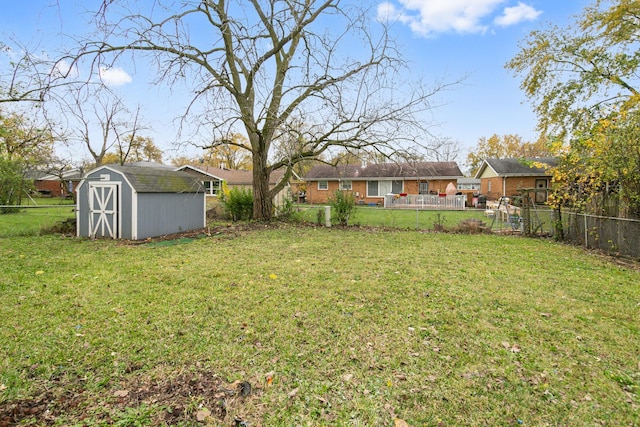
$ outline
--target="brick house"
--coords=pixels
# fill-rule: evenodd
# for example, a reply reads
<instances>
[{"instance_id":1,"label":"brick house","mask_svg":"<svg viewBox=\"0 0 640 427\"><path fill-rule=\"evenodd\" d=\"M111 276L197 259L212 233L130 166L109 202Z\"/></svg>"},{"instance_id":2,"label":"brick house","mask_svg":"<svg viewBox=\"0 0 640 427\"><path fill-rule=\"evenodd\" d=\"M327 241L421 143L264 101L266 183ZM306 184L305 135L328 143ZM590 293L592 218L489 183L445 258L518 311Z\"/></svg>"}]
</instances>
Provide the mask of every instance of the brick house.
<instances>
[{"instance_id":1,"label":"brick house","mask_svg":"<svg viewBox=\"0 0 640 427\"><path fill-rule=\"evenodd\" d=\"M201 178L202 183L208 196L215 196L219 193L223 180L229 188L237 187L244 188L251 188L253 181L253 172L220 168L202 165L197 166L191 165L185 165L176 169L193 174ZM285 173L281 170L271 172L269 183L270 188L274 187L283 177Z\"/></svg>"},{"instance_id":2,"label":"brick house","mask_svg":"<svg viewBox=\"0 0 640 427\"><path fill-rule=\"evenodd\" d=\"M310 170L303 179L306 183L306 198L308 203L315 204L326 204L331 196L338 190L348 191L354 194L358 202L364 204L383 204L385 194L437 194L444 193L449 182L456 185L458 179L464 178L456 162L412 162L410 163L392 163L361 165L317 165Z\"/></svg>"},{"instance_id":3,"label":"brick house","mask_svg":"<svg viewBox=\"0 0 640 427\"><path fill-rule=\"evenodd\" d=\"M79 168L75 168L58 173L40 173L36 172L33 178L35 191L39 193L40 195L50 197L67 197L72 198L76 189L82 178L83 174L83 170Z\"/></svg>"},{"instance_id":4,"label":"brick house","mask_svg":"<svg viewBox=\"0 0 640 427\"><path fill-rule=\"evenodd\" d=\"M186 165L178 168L177 170L183 171L199 177L202 184L205 189L205 193L209 200L214 200L219 195L224 181L228 188L251 188L253 184L253 172L228 169L202 165ZM287 182L285 186L274 196L273 203L277 206L282 205L285 199L291 197L293 190L290 182ZM284 170L280 169L272 172L269 179L269 188L272 189L284 178Z\"/></svg>"},{"instance_id":5,"label":"brick house","mask_svg":"<svg viewBox=\"0 0 640 427\"><path fill-rule=\"evenodd\" d=\"M535 189L535 203L540 204L546 203L548 196L548 192L551 187L551 173L546 167L532 166L532 162L545 164L551 167L557 166L557 158L531 158L527 159L511 158L504 159L490 158L484 160L475 176L476 179L480 179L480 193L484 195L490 200L496 200L502 197L514 197L523 189Z\"/></svg>"}]
</instances>

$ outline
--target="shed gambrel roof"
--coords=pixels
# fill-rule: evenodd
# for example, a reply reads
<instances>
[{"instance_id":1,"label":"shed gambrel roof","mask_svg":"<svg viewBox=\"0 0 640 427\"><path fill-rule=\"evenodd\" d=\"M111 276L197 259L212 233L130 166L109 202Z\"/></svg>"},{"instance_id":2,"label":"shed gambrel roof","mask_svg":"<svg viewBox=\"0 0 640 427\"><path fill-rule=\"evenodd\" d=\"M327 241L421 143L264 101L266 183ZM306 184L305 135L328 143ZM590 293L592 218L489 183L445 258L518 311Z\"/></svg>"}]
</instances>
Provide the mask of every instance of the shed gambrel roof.
<instances>
[{"instance_id":1,"label":"shed gambrel roof","mask_svg":"<svg viewBox=\"0 0 640 427\"><path fill-rule=\"evenodd\" d=\"M123 175L135 191L139 193L196 193L204 191L201 184L194 176L184 172L163 168L144 166L118 165L105 165L89 172L89 174L94 174L104 169L112 170Z\"/></svg>"},{"instance_id":2,"label":"shed gambrel roof","mask_svg":"<svg viewBox=\"0 0 640 427\"><path fill-rule=\"evenodd\" d=\"M486 168L490 168L495 172L497 176L507 177L530 176L547 176L552 175L545 167L531 166L531 162L542 163L553 167L557 166L557 158L551 157L546 157L542 158L508 158L504 159L492 158L486 158L474 177L479 178L483 175Z\"/></svg>"},{"instance_id":3,"label":"shed gambrel roof","mask_svg":"<svg viewBox=\"0 0 640 427\"><path fill-rule=\"evenodd\" d=\"M325 165L317 165L310 170L304 178L305 181L324 180L339 180L344 179L355 180L388 179L398 178L411 179L444 179L461 178L464 176L455 162L413 162L411 163L389 163L364 165L341 165L337 166Z\"/></svg>"}]
</instances>

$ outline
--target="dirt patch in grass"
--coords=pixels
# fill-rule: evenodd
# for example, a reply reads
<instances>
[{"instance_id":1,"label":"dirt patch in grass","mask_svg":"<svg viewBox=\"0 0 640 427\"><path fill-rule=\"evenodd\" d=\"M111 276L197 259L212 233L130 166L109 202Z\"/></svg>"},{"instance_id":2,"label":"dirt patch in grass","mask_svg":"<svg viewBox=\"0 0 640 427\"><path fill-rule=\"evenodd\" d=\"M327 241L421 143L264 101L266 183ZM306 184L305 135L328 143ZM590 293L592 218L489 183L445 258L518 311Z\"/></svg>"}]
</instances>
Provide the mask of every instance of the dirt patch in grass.
<instances>
[{"instance_id":1,"label":"dirt patch in grass","mask_svg":"<svg viewBox=\"0 0 640 427\"><path fill-rule=\"evenodd\" d=\"M262 394L260 387L248 381L228 382L210 371L202 369L192 369L179 372L157 372L131 376L104 390L91 392L84 388L82 380L58 380L45 386L33 397L0 403L0 427L19 425L51 425L84 423L89 424L148 425L152 426L205 423L220 423L236 425L247 425L242 416L243 407ZM255 416L255 405L251 411Z\"/></svg>"},{"instance_id":2,"label":"dirt patch in grass","mask_svg":"<svg viewBox=\"0 0 640 427\"><path fill-rule=\"evenodd\" d=\"M291 227L292 225L286 223L274 222L269 223L251 222L239 222L237 223L229 223L220 225L210 226L203 229L199 229L176 233L149 238L142 240L134 241L122 240L123 243L129 245L152 244L156 244L160 242L167 242L201 238L215 236L233 238L241 236L249 232L268 229L274 229L286 227Z\"/></svg>"}]
</instances>

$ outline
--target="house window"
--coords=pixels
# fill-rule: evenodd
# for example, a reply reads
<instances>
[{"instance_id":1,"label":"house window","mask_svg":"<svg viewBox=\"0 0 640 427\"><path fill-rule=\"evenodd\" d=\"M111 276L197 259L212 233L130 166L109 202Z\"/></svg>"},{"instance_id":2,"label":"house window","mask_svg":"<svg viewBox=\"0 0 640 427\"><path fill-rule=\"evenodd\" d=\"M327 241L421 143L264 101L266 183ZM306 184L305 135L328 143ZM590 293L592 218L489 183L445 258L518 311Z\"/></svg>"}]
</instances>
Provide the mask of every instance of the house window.
<instances>
[{"instance_id":1,"label":"house window","mask_svg":"<svg viewBox=\"0 0 640 427\"><path fill-rule=\"evenodd\" d=\"M548 198L547 193L548 183L546 179L536 179L535 182L536 191L535 194L535 204L541 204L546 203Z\"/></svg>"},{"instance_id":2,"label":"house window","mask_svg":"<svg viewBox=\"0 0 640 427\"><path fill-rule=\"evenodd\" d=\"M378 182L376 181L368 181L367 184L367 196L374 197L378 196Z\"/></svg>"},{"instance_id":3,"label":"house window","mask_svg":"<svg viewBox=\"0 0 640 427\"><path fill-rule=\"evenodd\" d=\"M388 193L398 194L402 193L403 187L403 181L368 181L367 186L367 197L381 197Z\"/></svg>"},{"instance_id":4,"label":"house window","mask_svg":"<svg viewBox=\"0 0 640 427\"><path fill-rule=\"evenodd\" d=\"M216 195L219 193L220 187L220 181L205 181L203 182L206 192L206 194L211 195Z\"/></svg>"},{"instance_id":5,"label":"house window","mask_svg":"<svg viewBox=\"0 0 640 427\"><path fill-rule=\"evenodd\" d=\"M490 193L492 192L492 181L489 180L488 183L488 187L487 192Z\"/></svg>"},{"instance_id":6,"label":"house window","mask_svg":"<svg viewBox=\"0 0 640 427\"><path fill-rule=\"evenodd\" d=\"M340 189L344 191L348 191L352 190L352 181L341 181L340 184Z\"/></svg>"},{"instance_id":7,"label":"house window","mask_svg":"<svg viewBox=\"0 0 640 427\"><path fill-rule=\"evenodd\" d=\"M318 190L328 190L328 181L318 181Z\"/></svg>"},{"instance_id":8,"label":"house window","mask_svg":"<svg viewBox=\"0 0 640 427\"><path fill-rule=\"evenodd\" d=\"M419 185L419 194L428 194L429 191L428 188L429 187L428 182L420 182Z\"/></svg>"}]
</instances>

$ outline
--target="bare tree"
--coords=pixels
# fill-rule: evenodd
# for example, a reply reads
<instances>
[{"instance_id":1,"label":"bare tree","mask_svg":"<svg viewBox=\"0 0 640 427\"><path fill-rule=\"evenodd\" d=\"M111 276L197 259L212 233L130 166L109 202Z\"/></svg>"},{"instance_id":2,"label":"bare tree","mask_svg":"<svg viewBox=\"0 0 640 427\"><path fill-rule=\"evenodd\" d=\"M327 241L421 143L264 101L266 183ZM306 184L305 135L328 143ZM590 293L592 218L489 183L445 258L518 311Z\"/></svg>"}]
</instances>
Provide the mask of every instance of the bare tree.
<instances>
[{"instance_id":1,"label":"bare tree","mask_svg":"<svg viewBox=\"0 0 640 427\"><path fill-rule=\"evenodd\" d=\"M455 161L460 154L461 150L460 146L460 142L449 137L434 137L427 151L427 157L429 160L446 162Z\"/></svg>"},{"instance_id":2,"label":"bare tree","mask_svg":"<svg viewBox=\"0 0 640 427\"><path fill-rule=\"evenodd\" d=\"M337 147L389 154L403 144L413 144L424 133L425 127L417 118L417 113L428 110L430 97L447 85L438 83L428 90L420 81L414 84L403 77L402 71L409 71L389 35L385 23L372 20L372 10L337 0L245 0L233 2L222 0L205 0L173 2L167 8L155 1L151 10L138 11L121 9L133 3L104 0L97 21L104 29L104 39L87 41L72 58L75 62L87 57L93 65L112 64L126 51L148 54L156 61L160 79L172 83L185 81L193 85L194 97L186 114L196 112L197 124L211 126L220 139L240 128L246 134L252 155L254 219L265 220L271 218L273 196L284 186L297 162L315 158ZM294 156L271 158L274 138L293 117L309 125L300 137L306 142ZM281 168L285 171L283 180L273 188L269 188L270 172Z\"/></svg>"},{"instance_id":3,"label":"bare tree","mask_svg":"<svg viewBox=\"0 0 640 427\"><path fill-rule=\"evenodd\" d=\"M96 167L102 165L106 154L112 148L116 148L117 152L127 155L130 151L129 146L135 139L137 133L141 128L139 116L140 107L133 113L125 106L121 98L104 86L99 84L88 84L67 89L67 95L55 98L57 110L62 112L66 119L65 134L68 139L78 142L88 150Z\"/></svg>"},{"instance_id":4,"label":"bare tree","mask_svg":"<svg viewBox=\"0 0 640 427\"><path fill-rule=\"evenodd\" d=\"M11 39L0 41L0 55L4 56L6 61L0 69L0 104L7 103L34 103L38 105L45 101L51 90L58 89L78 83L69 78L72 68L64 61L55 60L43 53L35 54L36 50Z\"/></svg>"}]
</instances>

